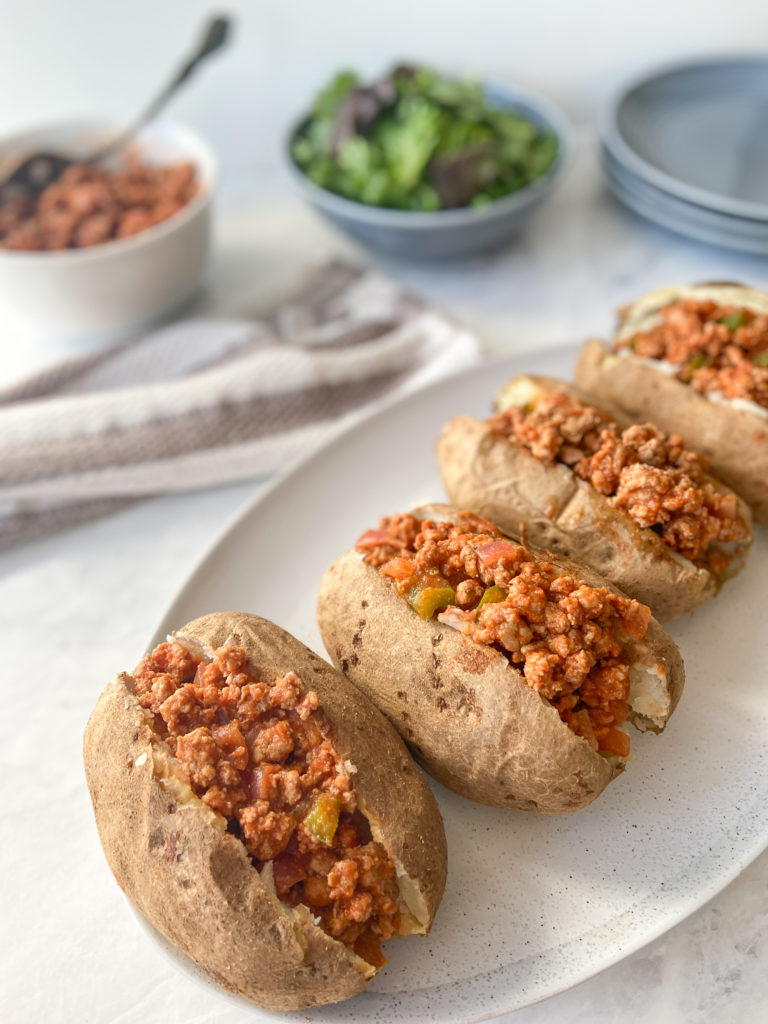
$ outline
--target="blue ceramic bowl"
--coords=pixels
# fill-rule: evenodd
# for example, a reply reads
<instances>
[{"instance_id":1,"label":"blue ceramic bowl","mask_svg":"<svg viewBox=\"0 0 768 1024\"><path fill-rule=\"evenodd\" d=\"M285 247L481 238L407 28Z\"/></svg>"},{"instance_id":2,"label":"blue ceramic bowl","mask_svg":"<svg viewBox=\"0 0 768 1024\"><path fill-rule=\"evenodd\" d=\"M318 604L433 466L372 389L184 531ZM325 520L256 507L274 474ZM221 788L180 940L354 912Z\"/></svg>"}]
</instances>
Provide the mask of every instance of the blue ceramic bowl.
<instances>
[{"instance_id":1,"label":"blue ceramic bowl","mask_svg":"<svg viewBox=\"0 0 768 1024\"><path fill-rule=\"evenodd\" d=\"M547 173L533 183L484 207L469 207L431 212L411 212L367 205L338 195L317 185L308 179L292 158L290 145L307 118L302 118L288 134L286 145L287 164L292 178L300 192L317 211L334 225L359 242L387 255L426 260L464 257L499 248L511 238L535 208L550 193L566 162L570 151L570 126L562 113L542 98L514 85L493 79L484 82L485 99L491 105L519 113L538 126L555 134L559 143L557 157Z\"/></svg>"}]
</instances>

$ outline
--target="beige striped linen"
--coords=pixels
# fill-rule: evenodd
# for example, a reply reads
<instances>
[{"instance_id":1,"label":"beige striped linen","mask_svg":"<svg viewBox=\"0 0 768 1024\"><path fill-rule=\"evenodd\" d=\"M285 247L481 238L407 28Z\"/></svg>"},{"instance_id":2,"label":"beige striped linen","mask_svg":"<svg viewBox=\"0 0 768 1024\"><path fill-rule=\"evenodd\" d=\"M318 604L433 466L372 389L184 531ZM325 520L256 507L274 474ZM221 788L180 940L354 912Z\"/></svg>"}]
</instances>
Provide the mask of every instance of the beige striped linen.
<instances>
[{"instance_id":1,"label":"beige striped linen","mask_svg":"<svg viewBox=\"0 0 768 1024\"><path fill-rule=\"evenodd\" d=\"M121 345L65 362L0 392L0 544L17 543L100 516L138 498L229 483L277 473L300 452L309 452L339 427L381 405L479 359L479 344L473 335L375 271L334 262L315 269L258 322L222 318L185 320Z\"/></svg>"}]
</instances>

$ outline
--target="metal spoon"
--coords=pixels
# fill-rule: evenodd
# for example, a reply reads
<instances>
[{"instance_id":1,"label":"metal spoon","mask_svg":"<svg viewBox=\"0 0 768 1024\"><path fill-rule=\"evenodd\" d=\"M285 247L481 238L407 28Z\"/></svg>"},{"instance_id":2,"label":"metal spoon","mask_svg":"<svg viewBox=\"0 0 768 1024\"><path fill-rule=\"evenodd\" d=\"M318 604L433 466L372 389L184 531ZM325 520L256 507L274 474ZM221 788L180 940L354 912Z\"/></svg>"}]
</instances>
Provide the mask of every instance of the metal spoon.
<instances>
[{"instance_id":1,"label":"metal spoon","mask_svg":"<svg viewBox=\"0 0 768 1024\"><path fill-rule=\"evenodd\" d=\"M87 157L73 158L50 152L40 152L24 157L0 183L0 204L21 199L33 200L68 167L75 163L93 163L123 148L147 122L152 120L204 59L222 46L228 38L231 26L230 19L221 16L211 19L200 42L193 53L177 72L169 83L130 126Z\"/></svg>"}]
</instances>

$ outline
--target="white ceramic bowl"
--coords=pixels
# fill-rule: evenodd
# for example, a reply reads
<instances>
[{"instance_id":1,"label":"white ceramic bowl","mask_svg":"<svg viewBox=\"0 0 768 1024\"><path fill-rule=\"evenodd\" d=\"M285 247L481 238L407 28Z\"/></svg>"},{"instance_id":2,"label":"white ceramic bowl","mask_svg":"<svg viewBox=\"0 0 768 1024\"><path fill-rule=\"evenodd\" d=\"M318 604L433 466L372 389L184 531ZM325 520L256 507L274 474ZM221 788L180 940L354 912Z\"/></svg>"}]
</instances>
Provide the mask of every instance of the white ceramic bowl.
<instances>
[{"instance_id":1,"label":"white ceramic bowl","mask_svg":"<svg viewBox=\"0 0 768 1024\"><path fill-rule=\"evenodd\" d=\"M194 132L180 126L159 122L140 132L136 152L149 163L170 164L191 160L197 168L200 191L181 211L155 226L130 237L87 248L48 252L22 252L0 249L0 316L31 336L66 341L115 341L134 334L158 321L190 299L198 287L204 270L210 241L211 202L217 162L208 146ZM27 131L0 140L0 161L14 154L46 150L76 157L87 154L120 131L119 124L71 121Z\"/></svg>"}]
</instances>

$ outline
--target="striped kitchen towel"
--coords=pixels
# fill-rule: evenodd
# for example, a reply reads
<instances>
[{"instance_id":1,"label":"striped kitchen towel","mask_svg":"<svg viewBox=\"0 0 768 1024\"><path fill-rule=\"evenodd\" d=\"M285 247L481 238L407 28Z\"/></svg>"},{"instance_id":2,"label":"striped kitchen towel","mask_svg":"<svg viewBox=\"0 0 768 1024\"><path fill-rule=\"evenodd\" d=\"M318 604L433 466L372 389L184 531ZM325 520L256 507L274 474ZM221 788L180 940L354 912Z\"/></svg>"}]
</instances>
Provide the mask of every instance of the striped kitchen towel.
<instances>
[{"instance_id":1,"label":"striped kitchen towel","mask_svg":"<svg viewBox=\"0 0 768 1024\"><path fill-rule=\"evenodd\" d=\"M22 541L87 520L141 497L211 486L275 473L300 452L310 451L339 427L368 411L477 360L480 346L473 335L376 272L334 262L316 269L258 323L231 319L195 319L177 323L142 338L66 362L0 392L0 545Z\"/></svg>"}]
</instances>

